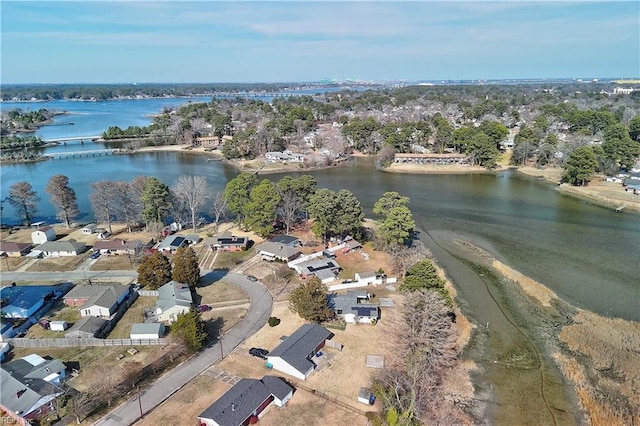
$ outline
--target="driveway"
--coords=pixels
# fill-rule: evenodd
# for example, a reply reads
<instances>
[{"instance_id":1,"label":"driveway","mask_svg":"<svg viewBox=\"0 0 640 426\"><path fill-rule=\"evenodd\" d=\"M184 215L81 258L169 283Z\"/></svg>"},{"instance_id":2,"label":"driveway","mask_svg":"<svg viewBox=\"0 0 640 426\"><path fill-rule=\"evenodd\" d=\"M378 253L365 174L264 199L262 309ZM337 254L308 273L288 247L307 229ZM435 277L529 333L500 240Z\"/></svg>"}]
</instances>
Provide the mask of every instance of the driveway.
<instances>
[{"instance_id":1,"label":"driveway","mask_svg":"<svg viewBox=\"0 0 640 426\"><path fill-rule=\"evenodd\" d=\"M244 289L250 297L251 303L248 313L242 321L221 337L220 341L207 347L197 355L178 366L154 382L152 386L141 393L141 402L143 414L149 412L198 375L220 360L222 352L225 356L247 338L257 332L267 321L272 312L273 300L267 288L259 282L251 282L242 275L235 273L225 273L218 270L204 274L203 279L208 281L223 278L227 281ZM111 426L130 425L140 419L140 407L136 396L126 402L93 425L100 426Z\"/></svg>"}]
</instances>

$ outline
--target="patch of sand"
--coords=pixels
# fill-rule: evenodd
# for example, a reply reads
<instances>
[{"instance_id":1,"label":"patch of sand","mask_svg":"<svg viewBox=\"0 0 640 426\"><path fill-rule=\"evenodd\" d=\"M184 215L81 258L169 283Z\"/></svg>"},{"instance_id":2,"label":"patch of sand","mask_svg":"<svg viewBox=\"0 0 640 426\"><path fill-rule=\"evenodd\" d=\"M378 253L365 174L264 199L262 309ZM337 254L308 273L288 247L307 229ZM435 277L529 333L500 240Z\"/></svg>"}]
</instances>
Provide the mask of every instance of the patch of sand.
<instances>
[{"instance_id":1,"label":"patch of sand","mask_svg":"<svg viewBox=\"0 0 640 426\"><path fill-rule=\"evenodd\" d=\"M490 171L484 167L467 165L437 165L407 164L401 164L393 163L388 167L381 170L394 173L441 174L453 174L476 173L481 173ZM498 168L493 171L504 169L502 168Z\"/></svg>"},{"instance_id":2,"label":"patch of sand","mask_svg":"<svg viewBox=\"0 0 640 426\"><path fill-rule=\"evenodd\" d=\"M510 280L518 283L525 293L539 301L544 306L551 306L551 300L558 299L558 296L551 290L540 283L528 277L499 261L494 259L491 265L493 268L505 277Z\"/></svg>"}]
</instances>

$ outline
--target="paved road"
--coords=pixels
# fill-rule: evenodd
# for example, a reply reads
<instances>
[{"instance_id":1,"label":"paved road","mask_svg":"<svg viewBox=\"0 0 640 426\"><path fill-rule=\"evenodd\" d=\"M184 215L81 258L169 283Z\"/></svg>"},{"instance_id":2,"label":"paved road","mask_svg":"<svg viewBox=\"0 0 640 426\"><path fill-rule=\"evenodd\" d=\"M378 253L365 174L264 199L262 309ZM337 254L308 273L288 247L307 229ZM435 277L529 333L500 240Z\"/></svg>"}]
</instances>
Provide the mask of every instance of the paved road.
<instances>
[{"instance_id":1,"label":"paved road","mask_svg":"<svg viewBox=\"0 0 640 426\"><path fill-rule=\"evenodd\" d=\"M133 279L137 278L137 271L123 270L99 271L92 271L77 270L65 272L3 272L1 275L3 281L78 281L86 279L91 279L100 280L100 278L129 278Z\"/></svg>"},{"instance_id":2,"label":"paved road","mask_svg":"<svg viewBox=\"0 0 640 426\"><path fill-rule=\"evenodd\" d=\"M206 274L203 279L209 281L223 277L227 281L241 287L249 294L251 305L247 314L241 322L225 334L219 343L208 347L193 358L173 369L168 373L157 380L152 386L141 393L142 410L146 414L169 397L187 383L221 358L221 344L225 355L230 352L247 338L257 332L267 321L272 312L273 300L268 290L259 282L251 282L242 275L234 273L226 273L218 271ZM140 419L140 410L137 397L134 397L94 424L94 426L114 426L131 425Z\"/></svg>"}]
</instances>

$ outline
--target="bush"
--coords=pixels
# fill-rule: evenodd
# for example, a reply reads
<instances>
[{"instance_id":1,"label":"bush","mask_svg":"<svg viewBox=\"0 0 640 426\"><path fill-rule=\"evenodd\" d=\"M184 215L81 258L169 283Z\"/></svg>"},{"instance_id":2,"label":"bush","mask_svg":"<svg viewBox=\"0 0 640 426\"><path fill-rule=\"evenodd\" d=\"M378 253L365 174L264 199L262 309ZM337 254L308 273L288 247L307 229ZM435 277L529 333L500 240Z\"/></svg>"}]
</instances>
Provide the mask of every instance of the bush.
<instances>
[{"instance_id":1,"label":"bush","mask_svg":"<svg viewBox=\"0 0 640 426\"><path fill-rule=\"evenodd\" d=\"M271 316L273 317L269 317L268 322L269 326L274 327L280 324L281 320L279 318L275 317Z\"/></svg>"}]
</instances>

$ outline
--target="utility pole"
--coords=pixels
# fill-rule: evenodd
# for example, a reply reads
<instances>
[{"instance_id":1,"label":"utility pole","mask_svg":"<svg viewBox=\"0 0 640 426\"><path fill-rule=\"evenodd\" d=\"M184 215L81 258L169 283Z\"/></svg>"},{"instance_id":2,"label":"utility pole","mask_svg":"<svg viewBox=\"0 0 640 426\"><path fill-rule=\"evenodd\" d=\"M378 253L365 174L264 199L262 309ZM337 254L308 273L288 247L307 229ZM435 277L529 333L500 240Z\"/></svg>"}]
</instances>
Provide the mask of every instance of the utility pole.
<instances>
[{"instance_id":1,"label":"utility pole","mask_svg":"<svg viewBox=\"0 0 640 426\"><path fill-rule=\"evenodd\" d=\"M221 356L221 360L224 359L224 355L222 343L222 337L221 335L219 343L220 345Z\"/></svg>"},{"instance_id":2,"label":"utility pole","mask_svg":"<svg viewBox=\"0 0 640 426\"><path fill-rule=\"evenodd\" d=\"M139 386L137 386L137 393L139 405L140 414L140 418L142 419L144 418L144 414L143 413L141 401L140 392Z\"/></svg>"}]
</instances>

